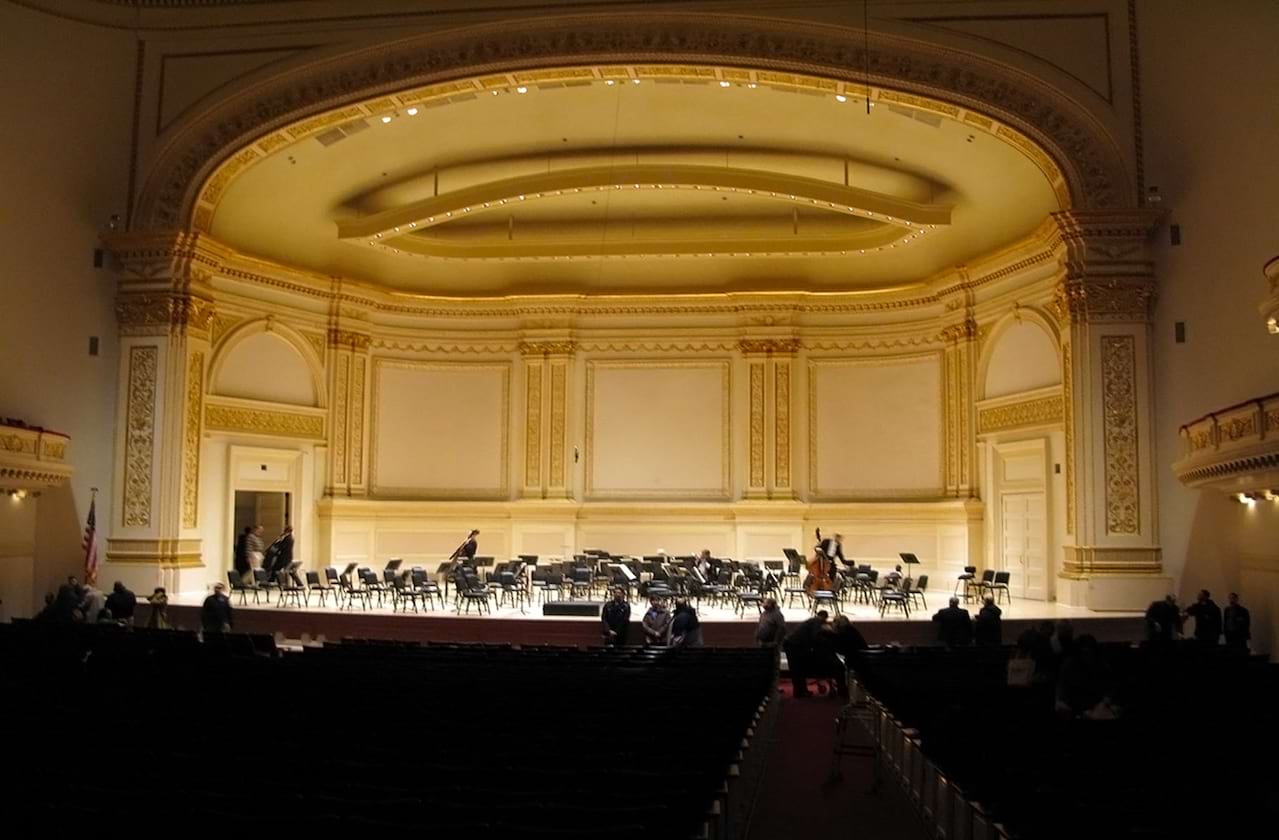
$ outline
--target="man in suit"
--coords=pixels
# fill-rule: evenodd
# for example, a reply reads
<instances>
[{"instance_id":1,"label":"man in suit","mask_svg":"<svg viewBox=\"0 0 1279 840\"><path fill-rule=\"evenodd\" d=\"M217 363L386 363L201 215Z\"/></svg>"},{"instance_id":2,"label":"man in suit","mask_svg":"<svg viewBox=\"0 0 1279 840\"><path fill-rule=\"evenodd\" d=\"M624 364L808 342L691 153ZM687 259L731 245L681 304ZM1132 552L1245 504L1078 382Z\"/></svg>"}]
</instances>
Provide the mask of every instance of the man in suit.
<instances>
[{"instance_id":1,"label":"man in suit","mask_svg":"<svg viewBox=\"0 0 1279 840\"><path fill-rule=\"evenodd\" d=\"M614 598L603 606L601 613L602 628L605 646L618 647L626 645L629 629L629 623L631 611L624 589L618 588L614 592Z\"/></svg>"},{"instance_id":2,"label":"man in suit","mask_svg":"<svg viewBox=\"0 0 1279 840\"><path fill-rule=\"evenodd\" d=\"M792 694L795 699L810 697L807 681L809 676L820 677L827 675L822 672L822 634L829 634L830 630L827 624L829 615L825 610L821 610L813 617L803 622L784 639L783 645L793 689Z\"/></svg>"},{"instance_id":3,"label":"man in suit","mask_svg":"<svg viewBox=\"0 0 1279 840\"><path fill-rule=\"evenodd\" d=\"M990 646L997 647L1002 644L1001 611L990 595L984 597L984 603L977 617L974 630L975 642L978 646Z\"/></svg>"},{"instance_id":4,"label":"man in suit","mask_svg":"<svg viewBox=\"0 0 1279 840\"><path fill-rule=\"evenodd\" d=\"M1247 651L1250 638L1250 613L1248 609L1239 604L1239 594L1231 592L1228 597L1228 605L1224 612L1224 633L1227 646L1232 648Z\"/></svg>"},{"instance_id":5,"label":"man in suit","mask_svg":"<svg viewBox=\"0 0 1279 840\"><path fill-rule=\"evenodd\" d=\"M822 540L818 543L818 548L820 548L827 559L833 562L837 560L844 565L849 565L849 561L845 557L842 550L842 534L836 533L833 537Z\"/></svg>"},{"instance_id":6,"label":"man in suit","mask_svg":"<svg viewBox=\"0 0 1279 840\"><path fill-rule=\"evenodd\" d=\"M950 597L948 607L937 612L932 619L938 626L938 638L947 648L966 647L972 642L972 623L970 615L966 609L960 608L958 597Z\"/></svg>"},{"instance_id":7,"label":"man in suit","mask_svg":"<svg viewBox=\"0 0 1279 840\"><path fill-rule=\"evenodd\" d=\"M1186 609L1184 615L1195 619L1194 635L1197 642L1206 646L1217 646L1222 630L1222 614L1220 609L1211 598L1208 590L1199 590L1196 603Z\"/></svg>"}]
</instances>

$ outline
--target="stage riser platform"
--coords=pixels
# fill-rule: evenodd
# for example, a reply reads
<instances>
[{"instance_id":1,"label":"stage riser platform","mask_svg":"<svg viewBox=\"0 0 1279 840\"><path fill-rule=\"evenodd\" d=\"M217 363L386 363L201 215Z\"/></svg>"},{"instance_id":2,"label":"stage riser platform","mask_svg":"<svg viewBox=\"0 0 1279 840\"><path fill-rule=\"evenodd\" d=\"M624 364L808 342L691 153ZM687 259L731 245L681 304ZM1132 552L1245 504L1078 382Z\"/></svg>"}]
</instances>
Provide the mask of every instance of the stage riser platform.
<instances>
[{"instance_id":1,"label":"stage riser platform","mask_svg":"<svg viewBox=\"0 0 1279 840\"><path fill-rule=\"evenodd\" d=\"M348 637L423 642L469 642L590 646L601 644L600 623L581 618L457 616L451 612L401 613L317 610L265 607L234 607L234 628L236 632L282 634L285 639L320 638L335 641ZM930 621L895 619L853 620L869 644L928 645L936 642L936 630ZM1071 617L1075 635L1090 634L1102 641L1136 641L1144 637L1144 619L1134 616ZM755 619L735 621L703 620L702 625L705 645L730 647L754 645ZM168 616L173 626L195 630L200 626L198 605L169 605ZM1003 620L1003 637L1005 644L1014 642L1020 633L1042 621L1043 617ZM637 619L631 625L629 642L641 644L644 635ZM139 609L139 623L144 623L147 609L143 604ZM799 623L788 617L788 627Z\"/></svg>"}]
</instances>

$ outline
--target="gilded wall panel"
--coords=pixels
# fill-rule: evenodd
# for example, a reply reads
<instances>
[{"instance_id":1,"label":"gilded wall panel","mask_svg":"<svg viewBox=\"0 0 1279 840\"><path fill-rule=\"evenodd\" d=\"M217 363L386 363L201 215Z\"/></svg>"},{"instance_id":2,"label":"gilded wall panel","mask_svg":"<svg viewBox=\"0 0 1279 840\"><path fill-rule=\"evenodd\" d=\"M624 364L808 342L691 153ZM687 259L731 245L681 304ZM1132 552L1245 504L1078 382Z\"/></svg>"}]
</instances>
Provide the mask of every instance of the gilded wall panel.
<instances>
[{"instance_id":1,"label":"gilded wall panel","mask_svg":"<svg viewBox=\"0 0 1279 840\"><path fill-rule=\"evenodd\" d=\"M530 360L526 367L525 482L525 487L536 487L541 485L541 447L542 427L541 423L542 401L542 364L540 359Z\"/></svg>"},{"instance_id":2,"label":"gilded wall panel","mask_svg":"<svg viewBox=\"0 0 1279 840\"><path fill-rule=\"evenodd\" d=\"M198 505L202 407L203 395L204 353L197 352L190 355L188 374L183 456L183 493L182 497L183 527L192 529L198 527Z\"/></svg>"},{"instance_id":3,"label":"gilded wall panel","mask_svg":"<svg viewBox=\"0 0 1279 840\"><path fill-rule=\"evenodd\" d=\"M305 414L267 409L258 409L218 404L206 404L204 415L205 426L208 430L258 435L279 436L317 440L324 438L324 417L319 414Z\"/></svg>"},{"instance_id":4,"label":"gilded wall panel","mask_svg":"<svg viewBox=\"0 0 1279 840\"><path fill-rule=\"evenodd\" d=\"M791 440L790 417L790 376L791 366L789 361L776 361L775 366L774 382L775 410L775 447L774 452L775 466L774 475L775 485L779 488L789 488L791 484L791 465L790 452Z\"/></svg>"},{"instance_id":5,"label":"gilded wall panel","mask_svg":"<svg viewBox=\"0 0 1279 840\"><path fill-rule=\"evenodd\" d=\"M347 483L347 419L351 356L341 352L336 360L332 429L333 485L341 485Z\"/></svg>"},{"instance_id":6,"label":"gilded wall panel","mask_svg":"<svg viewBox=\"0 0 1279 840\"><path fill-rule=\"evenodd\" d=\"M567 365L552 363L551 368L551 419L550 442L550 485L554 487L562 487L566 485L565 468L566 410Z\"/></svg>"},{"instance_id":7,"label":"gilded wall panel","mask_svg":"<svg viewBox=\"0 0 1279 840\"><path fill-rule=\"evenodd\" d=\"M1139 479L1136 380L1136 346L1134 337L1121 335L1101 337L1101 350L1106 509L1106 530L1108 534L1136 534L1140 531L1139 514Z\"/></svg>"},{"instance_id":8,"label":"gilded wall panel","mask_svg":"<svg viewBox=\"0 0 1279 840\"><path fill-rule=\"evenodd\" d=\"M1066 459L1066 507L1067 511L1066 532L1071 535L1075 534L1076 518L1075 475L1075 455L1074 442L1075 438L1072 346L1071 342L1062 342L1063 366L1063 392L1064 396L1063 407Z\"/></svg>"},{"instance_id":9,"label":"gilded wall panel","mask_svg":"<svg viewBox=\"0 0 1279 840\"><path fill-rule=\"evenodd\" d=\"M363 472L363 463L364 445L363 436L365 413L365 385L367 361L365 357L359 356L352 359L352 382L350 400L351 409L350 422L350 463L351 484L364 485Z\"/></svg>"},{"instance_id":10,"label":"gilded wall panel","mask_svg":"<svg viewBox=\"0 0 1279 840\"><path fill-rule=\"evenodd\" d=\"M1026 427L1054 424L1063 421L1064 398L1060 395L1022 401L995 407L980 409L978 416L978 431L982 434L997 432Z\"/></svg>"},{"instance_id":11,"label":"gilded wall panel","mask_svg":"<svg viewBox=\"0 0 1279 840\"><path fill-rule=\"evenodd\" d=\"M750 391L750 441L749 464L750 486L758 489L765 485L765 454L764 450L765 432L765 407L764 403L765 379L765 366L763 362L754 362L749 365Z\"/></svg>"},{"instance_id":12,"label":"gilded wall panel","mask_svg":"<svg viewBox=\"0 0 1279 840\"><path fill-rule=\"evenodd\" d=\"M147 527L151 524L152 490L157 386L158 348L151 346L131 347L129 355L125 437L123 526L128 527Z\"/></svg>"}]
</instances>

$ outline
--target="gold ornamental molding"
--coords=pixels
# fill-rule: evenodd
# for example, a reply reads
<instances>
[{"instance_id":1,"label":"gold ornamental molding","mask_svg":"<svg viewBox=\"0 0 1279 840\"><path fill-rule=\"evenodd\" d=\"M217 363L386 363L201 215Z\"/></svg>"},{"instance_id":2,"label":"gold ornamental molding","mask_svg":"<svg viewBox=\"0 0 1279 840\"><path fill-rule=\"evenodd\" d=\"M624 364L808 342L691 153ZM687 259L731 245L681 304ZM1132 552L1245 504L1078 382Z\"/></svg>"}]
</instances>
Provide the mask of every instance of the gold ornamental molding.
<instances>
[{"instance_id":1,"label":"gold ornamental molding","mask_svg":"<svg viewBox=\"0 0 1279 840\"><path fill-rule=\"evenodd\" d=\"M33 490L62 486L71 477L73 470L66 460L70 438L66 435L36 427L0 423L0 484L7 489Z\"/></svg>"},{"instance_id":2,"label":"gold ornamental molding","mask_svg":"<svg viewBox=\"0 0 1279 840\"><path fill-rule=\"evenodd\" d=\"M540 362L532 362L526 368L525 470L525 487L540 487L542 480L541 470L542 406L542 366Z\"/></svg>"},{"instance_id":3,"label":"gold ornamental molding","mask_svg":"<svg viewBox=\"0 0 1279 840\"><path fill-rule=\"evenodd\" d=\"M112 564L154 566L165 569L182 568L197 568L203 566L200 539L107 539L106 559Z\"/></svg>"},{"instance_id":4,"label":"gold ornamental molding","mask_svg":"<svg viewBox=\"0 0 1279 840\"><path fill-rule=\"evenodd\" d=\"M204 424L207 431L290 438L324 442L324 412L308 413L276 409L256 408L211 399L205 405Z\"/></svg>"},{"instance_id":5,"label":"gold ornamental molding","mask_svg":"<svg viewBox=\"0 0 1279 840\"><path fill-rule=\"evenodd\" d=\"M372 337L367 333L335 328L328 331L328 344L332 347L357 353L367 352L372 344Z\"/></svg>"},{"instance_id":6,"label":"gold ornamental molding","mask_svg":"<svg viewBox=\"0 0 1279 840\"><path fill-rule=\"evenodd\" d=\"M1261 305L1260 310L1264 319L1268 332L1273 335L1279 334L1279 256L1269 261L1264 267L1263 272L1268 281L1270 294L1266 301Z\"/></svg>"},{"instance_id":7,"label":"gold ornamental molding","mask_svg":"<svg viewBox=\"0 0 1279 840\"><path fill-rule=\"evenodd\" d=\"M130 348L127 377L124 445L123 506L123 527L149 527L151 520L152 488L157 387L158 348L153 346L135 346Z\"/></svg>"},{"instance_id":8,"label":"gold ornamental molding","mask_svg":"<svg viewBox=\"0 0 1279 840\"><path fill-rule=\"evenodd\" d=\"M791 483L791 431L790 422L791 408L790 383L791 361L778 359L774 365L774 486L780 490L789 490Z\"/></svg>"},{"instance_id":9,"label":"gold ornamental molding","mask_svg":"<svg viewBox=\"0 0 1279 840\"><path fill-rule=\"evenodd\" d=\"M188 331L210 332L215 318L215 305L211 300L180 293L121 293L116 302L116 317L121 335L140 336L183 334Z\"/></svg>"},{"instance_id":10,"label":"gold ornamental molding","mask_svg":"<svg viewBox=\"0 0 1279 840\"><path fill-rule=\"evenodd\" d=\"M744 338L739 340L738 345L743 354L754 355L758 354L775 355L795 355L802 347L800 339L791 337L785 338Z\"/></svg>"},{"instance_id":11,"label":"gold ornamental molding","mask_svg":"<svg viewBox=\"0 0 1279 840\"><path fill-rule=\"evenodd\" d=\"M764 399L766 366L763 362L752 362L749 366L749 388L750 408L749 431L749 488L762 491L765 486L765 405Z\"/></svg>"},{"instance_id":12,"label":"gold ornamental molding","mask_svg":"<svg viewBox=\"0 0 1279 840\"><path fill-rule=\"evenodd\" d=\"M877 32L861 34L844 27L726 15L648 11L518 19L452 29L367 46L281 71L246 95L224 98L171 129L172 139L158 157L141 190L135 218L142 227L185 226L208 230L219 200L235 176L267 156L285 151L291 144L357 120L375 118L519 86L667 80L756 85L787 91L864 98L939 114L1014 146L1044 171L1064 206L1114 207L1132 201L1135 191L1118 145L1086 109L1052 87L991 60L939 46Z\"/></svg>"},{"instance_id":13,"label":"gold ornamental molding","mask_svg":"<svg viewBox=\"0 0 1279 840\"><path fill-rule=\"evenodd\" d=\"M1140 531L1138 463L1139 454L1136 385L1136 359L1135 338L1130 335L1101 336L1102 404L1106 517L1106 533L1111 534L1135 534Z\"/></svg>"},{"instance_id":14,"label":"gold ornamental molding","mask_svg":"<svg viewBox=\"0 0 1279 840\"><path fill-rule=\"evenodd\" d=\"M1060 230L1062 246L1061 258L1065 271L1052 305L1060 323L1117 321L1146 322L1150 320L1155 298L1155 282L1150 244L1153 233L1162 220L1162 213L1150 210L1108 212L1057 212L1052 215Z\"/></svg>"},{"instance_id":15,"label":"gold ornamental molding","mask_svg":"<svg viewBox=\"0 0 1279 840\"><path fill-rule=\"evenodd\" d=\"M577 344L571 340L527 340L520 342L518 349L521 355L526 357L543 356L571 356L577 351Z\"/></svg>"},{"instance_id":16,"label":"gold ornamental molding","mask_svg":"<svg viewBox=\"0 0 1279 840\"><path fill-rule=\"evenodd\" d=\"M567 387L568 365L562 361L555 361L550 364L551 393L550 450L550 470L549 485L553 488L566 488L566 471L565 458L567 410Z\"/></svg>"},{"instance_id":17,"label":"gold ornamental molding","mask_svg":"<svg viewBox=\"0 0 1279 840\"><path fill-rule=\"evenodd\" d=\"M353 361L351 383L350 416L350 484L364 487L364 447L365 393L366 373L368 361L364 356L354 356Z\"/></svg>"},{"instance_id":18,"label":"gold ornamental molding","mask_svg":"<svg viewBox=\"0 0 1279 840\"><path fill-rule=\"evenodd\" d=\"M1060 389L1055 387L1050 394L1028 398L1023 395L984 401L977 406L977 430L979 435L1044 426L1056 426L1063 423L1065 414L1065 399Z\"/></svg>"},{"instance_id":19,"label":"gold ornamental molding","mask_svg":"<svg viewBox=\"0 0 1279 840\"><path fill-rule=\"evenodd\" d=\"M1279 392L1223 408L1182 426L1179 431L1183 449L1182 457L1171 467L1178 479L1189 487L1217 489L1229 493L1244 494L1279 490Z\"/></svg>"},{"instance_id":20,"label":"gold ornamental molding","mask_svg":"<svg viewBox=\"0 0 1279 840\"><path fill-rule=\"evenodd\" d=\"M1058 577L1079 580L1102 577L1162 576L1161 549L1154 547L1121 547L1065 546L1063 565Z\"/></svg>"}]
</instances>

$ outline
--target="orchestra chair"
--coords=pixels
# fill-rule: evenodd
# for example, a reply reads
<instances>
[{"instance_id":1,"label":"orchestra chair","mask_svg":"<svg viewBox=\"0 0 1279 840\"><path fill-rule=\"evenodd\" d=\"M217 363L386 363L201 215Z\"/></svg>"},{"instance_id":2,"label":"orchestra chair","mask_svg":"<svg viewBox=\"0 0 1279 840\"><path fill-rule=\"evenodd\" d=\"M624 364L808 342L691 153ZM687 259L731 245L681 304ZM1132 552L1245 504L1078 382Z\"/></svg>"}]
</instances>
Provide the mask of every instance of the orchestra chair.
<instances>
[{"instance_id":1,"label":"orchestra chair","mask_svg":"<svg viewBox=\"0 0 1279 840\"><path fill-rule=\"evenodd\" d=\"M904 590L909 596L913 606L915 599L919 599L925 611L927 607L925 594L927 589L929 578L928 574L923 574L913 586Z\"/></svg>"},{"instance_id":2,"label":"orchestra chair","mask_svg":"<svg viewBox=\"0 0 1279 840\"><path fill-rule=\"evenodd\" d=\"M282 570L277 573L277 586L279 590L279 597L277 601L277 607L285 607L290 601L300 609L303 605L302 598L306 588L298 584L288 570Z\"/></svg>"},{"instance_id":3,"label":"orchestra chair","mask_svg":"<svg viewBox=\"0 0 1279 840\"><path fill-rule=\"evenodd\" d=\"M429 578L425 570L419 566L414 566L410 572L413 587L420 595L423 600L424 607L438 600L441 610L445 605L445 600L443 592L437 583Z\"/></svg>"},{"instance_id":4,"label":"orchestra chair","mask_svg":"<svg viewBox=\"0 0 1279 840\"><path fill-rule=\"evenodd\" d=\"M252 585L248 585L244 584L240 575L233 570L229 570L227 573L231 591L233 594L238 592L240 596L240 605L247 605L247 593L250 591L254 592L255 604L260 604L260 594L261 590L256 584Z\"/></svg>"},{"instance_id":5,"label":"orchestra chair","mask_svg":"<svg viewBox=\"0 0 1279 840\"><path fill-rule=\"evenodd\" d=\"M270 594L272 589L278 589L278 584L271 579L270 573L261 568L253 570L255 585L266 597L266 603L270 605Z\"/></svg>"},{"instance_id":6,"label":"orchestra chair","mask_svg":"<svg viewBox=\"0 0 1279 840\"><path fill-rule=\"evenodd\" d=\"M476 576L472 575L465 575L465 586L459 581L460 602L458 608L460 614L464 605L466 614L469 614L471 606L475 605L479 613L492 613L490 602L492 595L491 591L485 583Z\"/></svg>"},{"instance_id":7,"label":"orchestra chair","mask_svg":"<svg viewBox=\"0 0 1279 840\"><path fill-rule=\"evenodd\" d=\"M1010 604L1011 602L1010 579L1011 575L1009 571L1000 571L995 573L993 581L986 587L995 598L997 603L1006 595Z\"/></svg>"},{"instance_id":8,"label":"orchestra chair","mask_svg":"<svg viewBox=\"0 0 1279 840\"><path fill-rule=\"evenodd\" d=\"M332 587L322 582L318 572L314 571L305 572L307 595L305 600L309 606L309 593L313 591L318 593L320 607L326 606L327 595L333 591Z\"/></svg>"},{"instance_id":9,"label":"orchestra chair","mask_svg":"<svg viewBox=\"0 0 1279 840\"><path fill-rule=\"evenodd\" d=\"M980 600L984 592L992 587L994 582L995 574L994 570L987 569L982 572L981 578L972 584L976 592L976 598Z\"/></svg>"},{"instance_id":10,"label":"orchestra chair","mask_svg":"<svg viewBox=\"0 0 1279 840\"><path fill-rule=\"evenodd\" d=\"M339 578L340 586L340 591L345 595L345 609L353 609L355 603L357 599L361 602L362 610L367 610L370 606L371 594L362 587L358 587L350 576L342 576Z\"/></svg>"},{"instance_id":11,"label":"orchestra chair","mask_svg":"<svg viewBox=\"0 0 1279 840\"><path fill-rule=\"evenodd\" d=\"M910 614L910 599L908 586L911 579L906 578L903 589L890 589L882 590L879 599L879 611L882 619L885 615L889 609L900 609L907 619Z\"/></svg>"},{"instance_id":12,"label":"orchestra chair","mask_svg":"<svg viewBox=\"0 0 1279 840\"><path fill-rule=\"evenodd\" d=\"M969 602L970 592L974 587L974 583L976 575L976 566L964 566L963 573L957 576L955 587L952 594L959 595L962 586L962 597L965 602Z\"/></svg>"},{"instance_id":13,"label":"orchestra chair","mask_svg":"<svg viewBox=\"0 0 1279 840\"><path fill-rule=\"evenodd\" d=\"M408 604L412 604L414 613L420 612L418 606L422 593L409 586L408 582L403 575L393 575L391 581L393 600L393 610L395 612L397 601L403 612L408 612Z\"/></svg>"},{"instance_id":14,"label":"orchestra chair","mask_svg":"<svg viewBox=\"0 0 1279 840\"><path fill-rule=\"evenodd\" d=\"M387 591L385 584L378 580L376 573L366 567L362 567L358 570L363 589L371 601L373 595L377 595L378 606L380 609L383 605Z\"/></svg>"},{"instance_id":15,"label":"orchestra chair","mask_svg":"<svg viewBox=\"0 0 1279 840\"><path fill-rule=\"evenodd\" d=\"M329 566L324 568L325 581L328 586L334 595L336 606L340 607L342 602L343 588L340 582L340 578L336 568L332 566Z\"/></svg>"}]
</instances>

